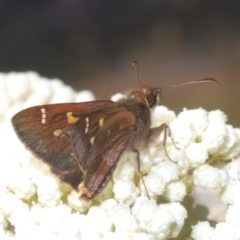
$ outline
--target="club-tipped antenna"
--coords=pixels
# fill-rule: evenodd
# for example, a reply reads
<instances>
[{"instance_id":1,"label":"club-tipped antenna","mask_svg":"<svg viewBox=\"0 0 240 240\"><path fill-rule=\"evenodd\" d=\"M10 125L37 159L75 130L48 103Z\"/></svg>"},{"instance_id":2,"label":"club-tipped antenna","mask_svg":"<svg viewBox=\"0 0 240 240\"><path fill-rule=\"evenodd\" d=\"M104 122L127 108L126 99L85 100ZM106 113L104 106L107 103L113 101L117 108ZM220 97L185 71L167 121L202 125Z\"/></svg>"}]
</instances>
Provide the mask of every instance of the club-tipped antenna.
<instances>
[{"instance_id":1,"label":"club-tipped antenna","mask_svg":"<svg viewBox=\"0 0 240 240\"><path fill-rule=\"evenodd\" d=\"M178 84L171 85L169 86L159 88L161 89L172 88L182 86L193 84L197 83L210 82L214 83L218 85L220 85L220 84L216 79L212 78L204 78L202 79L196 80L182 83Z\"/></svg>"},{"instance_id":2,"label":"club-tipped antenna","mask_svg":"<svg viewBox=\"0 0 240 240\"><path fill-rule=\"evenodd\" d=\"M172 88L182 86L198 83L209 82L216 83L214 84L220 85L220 84L216 79L212 78L202 78L202 79L186 82L178 84L171 85L159 88L160 91L160 89L163 90L161 89ZM139 63L137 61L133 61L132 64L132 65L135 69L135 74L136 80L139 86L141 86L139 76Z\"/></svg>"},{"instance_id":3,"label":"club-tipped antenna","mask_svg":"<svg viewBox=\"0 0 240 240\"><path fill-rule=\"evenodd\" d=\"M140 84L139 75L139 63L137 61L133 61L132 64L133 67L135 68L136 80L139 86L142 84Z\"/></svg>"}]
</instances>

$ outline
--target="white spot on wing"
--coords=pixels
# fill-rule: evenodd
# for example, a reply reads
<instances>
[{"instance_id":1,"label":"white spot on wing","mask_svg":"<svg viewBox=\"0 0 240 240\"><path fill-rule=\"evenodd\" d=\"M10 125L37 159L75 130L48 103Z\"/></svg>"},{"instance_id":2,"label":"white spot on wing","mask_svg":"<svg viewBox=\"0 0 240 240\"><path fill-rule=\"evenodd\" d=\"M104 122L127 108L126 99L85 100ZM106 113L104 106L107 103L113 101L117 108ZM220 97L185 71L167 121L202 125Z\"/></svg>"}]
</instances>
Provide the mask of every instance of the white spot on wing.
<instances>
[{"instance_id":1,"label":"white spot on wing","mask_svg":"<svg viewBox=\"0 0 240 240\"><path fill-rule=\"evenodd\" d=\"M45 108L41 108L42 117L41 115L42 119L41 121L43 125L44 124L46 123L46 109Z\"/></svg>"},{"instance_id":2,"label":"white spot on wing","mask_svg":"<svg viewBox=\"0 0 240 240\"><path fill-rule=\"evenodd\" d=\"M95 139L94 135L93 137L90 138L90 143L93 144Z\"/></svg>"},{"instance_id":3,"label":"white spot on wing","mask_svg":"<svg viewBox=\"0 0 240 240\"><path fill-rule=\"evenodd\" d=\"M100 118L99 122L99 126L102 127L104 123L104 118Z\"/></svg>"},{"instance_id":4,"label":"white spot on wing","mask_svg":"<svg viewBox=\"0 0 240 240\"><path fill-rule=\"evenodd\" d=\"M85 119L86 122L85 133L87 133L89 129L89 118L87 116Z\"/></svg>"},{"instance_id":5,"label":"white spot on wing","mask_svg":"<svg viewBox=\"0 0 240 240\"><path fill-rule=\"evenodd\" d=\"M59 136L62 134L62 130L60 129L55 129L57 130L53 131L53 134L58 137Z\"/></svg>"}]
</instances>

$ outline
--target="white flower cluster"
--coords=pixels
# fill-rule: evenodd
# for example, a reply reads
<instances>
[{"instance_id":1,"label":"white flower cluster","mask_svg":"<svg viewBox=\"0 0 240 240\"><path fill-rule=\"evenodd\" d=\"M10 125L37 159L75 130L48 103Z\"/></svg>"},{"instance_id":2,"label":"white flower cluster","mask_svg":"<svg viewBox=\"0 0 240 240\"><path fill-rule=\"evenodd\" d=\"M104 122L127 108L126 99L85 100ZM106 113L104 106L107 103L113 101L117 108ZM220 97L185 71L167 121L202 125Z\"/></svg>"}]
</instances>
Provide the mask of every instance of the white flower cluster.
<instances>
[{"instance_id":1,"label":"white flower cluster","mask_svg":"<svg viewBox=\"0 0 240 240\"><path fill-rule=\"evenodd\" d=\"M111 181L100 195L88 203L79 200L79 194L57 180L49 170L48 166L35 158L23 145L16 136L11 125L11 117L17 112L29 106L62 102L90 101L94 99L91 93L87 91L77 93L57 79L45 79L32 72L18 73L0 74L0 146L1 151L0 166L0 239L38 240L47 239L71 239L86 240L91 239L112 240L117 239L132 240L160 240L177 237L183 227L188 211L180 203L194 185L220 192L219 197L225 204L229 205L225 221L217 224L215 228L207 222L200 222L193 227L191 237L196 240L231 240L240 239L240 130L226 124L227 117L219 110L208 112L203 109L185 110L176 117L174 113L161 105L152 110L152 127L156 127L163 123L167 123L171 130L171 137L167 137L166 150L163 146L163 133L151 145L149 149L139 149L141 171L146 188L137 170L134 154L130 152L124 152L114 173ZM161 202L161 195L165 199L165 203ZM151 199L147 198L146 189Z\"/></svg>"}]
</instances>

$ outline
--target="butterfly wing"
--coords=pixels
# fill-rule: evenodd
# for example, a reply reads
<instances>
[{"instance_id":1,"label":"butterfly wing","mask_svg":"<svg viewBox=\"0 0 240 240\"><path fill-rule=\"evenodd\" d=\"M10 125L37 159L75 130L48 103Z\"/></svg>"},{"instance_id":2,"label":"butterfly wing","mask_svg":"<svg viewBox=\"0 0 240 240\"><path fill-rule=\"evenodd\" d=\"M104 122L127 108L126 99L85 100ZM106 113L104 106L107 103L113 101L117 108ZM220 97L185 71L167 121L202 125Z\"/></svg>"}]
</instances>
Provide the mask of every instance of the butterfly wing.
<instances>
[{"instance_id":1,"label":"butterfly wing","mask_svg":"<svg viewBox=\"0 0 240 240\"><path fill-rule=\"evenodd\" d=\"M76 189L78 184L82 179L82 173L78 166L78 162L77 162L73 152L73 148L71 144L71 141L67 133L68 129L78 121L83 114L87 115L95 111L101 110L112 104L112 101L98 101L78 103L73 103L57 104L38 106L26 109L13 116L12 121L13 126L18 136L25 145L29 149L38 157L48 164L49 164L53 172L59 176L64 181L72 185Z\"/></svg>"},{"instance_id":2,"label":"butterfly wing","mask_svg":"<svg viewBox=\"0 0 240 240\"><path fill-rule=\"evenodd\" d=\"M129 111L125 108L117 107L109 108L105 111L97 114L91 114L85 118L87 118L88 125L83 132L77 131L79 129L78 125L82 123L80 121L69 129L69 135L71 136L73 148L74 148L77 159L82 160L85 155L85 160L84 164L86 171L85 170L83 181L80 183L78 188L84 193L80 198L88 200L99 194L109 181L115 169L120 156L130 142L133 135L136 122L136 118L133 112ZM87 154L85 153L86 149L89 150Z\"/></svg>"},{"instance_id":3,"label":"butterfly wing","mask_svg":"<svg viewBox=\"0 0 240 240\"><path fill-rule=\"evenodd\" d=\"M13 117L12 122L16 133L26 146L37 156L49 165L54 173L63 181L69 184L75 189L81 189L84 193L82 198L91 199L101 191L109 181L116 166L118 160L122 152L127 146L133 133L136 122L134 113L121 105L108 101L96 101L92 102L71 104L58 104L38 106L24 110L18 113Z\"/></svg>"}]
</instances>

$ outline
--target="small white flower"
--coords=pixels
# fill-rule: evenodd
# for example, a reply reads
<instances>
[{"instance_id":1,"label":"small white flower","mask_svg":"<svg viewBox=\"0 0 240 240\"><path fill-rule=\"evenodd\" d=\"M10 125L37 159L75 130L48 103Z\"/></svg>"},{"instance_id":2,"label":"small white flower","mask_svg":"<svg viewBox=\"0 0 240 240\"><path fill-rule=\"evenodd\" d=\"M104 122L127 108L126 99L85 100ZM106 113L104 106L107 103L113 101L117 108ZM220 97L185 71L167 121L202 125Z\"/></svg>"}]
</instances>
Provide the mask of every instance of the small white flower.
<instances>
[{"instance_id":1,"label":"small white flower","mask_svg":"<svg viewBox=\"0 0 240 240\"><path fill-rule=\"evenodd\" d=\"M139 230L139 227L135 218L131 215L130 208L126 205L120 204L119 204L112 206L108 211L109 216L112 221L113 221L115 228L116 232L120 231L121 232L127 232L131 233L136 232Z\"/></svg>"},{"instance_id":2,"label":"small white flower","mask_svg":"<svg viewBox=\"0 0 240 240\"><path fill-rule=\"evenodd\" d=\"M159 209L166 209L174 217L175 224L174 224L171 232L169 236L169 237L173 238L177 237L180 232L181 231L184 224L184 222L187 217L187 212L185 208L179 203L175 202L177 203L161 204L159 207Z\"/></svg>"},{"instance_id":3,"label":"small white flower","mask_svg":"<svg viewBox=\"0 0 240 240\"><path fill-rule=\"evenodd\" d=\"M209 122L212 123L217 122L226 123L227 121L227 117L225 113L224 113L220 110L213 110L215 111L210 111L208 114Z\"/></svg>"},{"instance_id":4,"label":"small white flower","mask_svg":"<svg viewBox=\"0 0 240 240\"><path fill-rule=\"evenodd\" d=\"M114 95L111 97L111 100L115 102L121 100L121 99L125 99L126 97L126 95L121 93L118 93Z\"/></svg>"},{"instance_id":5,"label":"small white flower","mask_svg":"<svg viewBox=\"0 0 240 240\"><path fill-rule=\"evenodd\" d=\"M233 158L239 153L240 149L240 138L237 132L232 126L228 125L227 126L227 130L228 132L227 137L225 141L225 145L223 149L219 152L221 155L221 159L226 160L232 159Z\"/></svg>"},{"instance_id":6,"label":"small white flower","mask_svg":"<svg viewBox=\"0 0 240 240\"><path fill-rule=\"evenodd\" d=\"M146 229L147 227L147 225L151 220L154 214L158 209L157 203L153 201L149 201L146 197L141 197L137 198L134 205L132 209L132 212L135 217L139 223L142 229Z\"/></svg>"},{"instance_id":7,"label":"small white flower","mask_svg":"<svg viewBox=\"0 0 240 240\"><path fill-rule=\"evenodd\" d=\"M204 132L202 136L202 141L205 145L207 149L209 155L218 156L218 152L222 150L225 144L228 134L227 128L225 124L221 122L214 122L213 124L211 121L207 128Z\"/></svg>"},{"instance_id":8,"label":"small white flower","mask_svg":"<svg viewBox=\"0 0 240 240\"><path fill-rule=\"evenodd\" d=\"M91 201L88 202L84 201L80 201L80 195L79 193L75 191L71 191L70 195L69 193L67 197L67 198L69 206L78 211L81 213L86 212L89 208L91 205Z\"/></svg>"},{"instance_id":9,"label":"small white flower","mask_svg":"<svg viewBox=\"0 0 240 240\"><path fill-rule=\"evenodd\" d=\"M95 99L95 97L91 91L87 90L82 90L84 91L81 91L77 93L76 92L76 96L75 101L78 102L94 101Z\"/></svg>"},{"instance_id":10,"label":"small white flower","mask_svg":"<svg viewBox=\"0 0 240 240\"><path fill-rule=\"evenodd\" d=\"M58 182L54 177L50 176L42 176L42 178L37 182L36 182L38 198L38 202L43 206L48 206L48 207L52 206L56 206L60 201L62 194L61 190L60 190Z\"/></svg>"},{"instance_id":11,"label":"small white flower","mask_svg":"<svg viewBox=\"0 0 240 240\"><path fill-rule=\"evenodd\" d=\"M151 168L150 174L151 173L158 174L161 178L162 180L165 184L171 181L176 180L179 178L179 172L178 165L175 163L168 161L164 161L166 162L161 162L161 163Z\"/></svg>"},{"instance_id":12,"label":"small white flower","mask_svg":"<svg viewBox=\"0 0 240 240\"><path fill-rule=\"evenodd\" d=\"M240 158L238 157L233 161L232 161L225 165L225 168L231 181L236 182L240 180Z\"/></svg>"},{"instance_id":13,"label":"small white flower","mask_svg":"<svg viewBox=\"0 0 240 240\"><path fill-rule=\"evenodd\" d=\"M0 187L0 209L3 213L6 218L9 219L10 219L13 213L17 211L17 209L22 209L20 208L28 209L29 207L29 206L17 197L17 196L10 192L4 189L1 189Z\"/></svg>"},{"instance_id":14,"label":"small white flower","mask_svg":"<svg viewBox=\"0 0 240 240\"><path fill-rule=\"evenodd\" d=\"M174 217L168 210L164 209L159 209L158 207L158 210L153 214L152 218L148 224L147 223L146 229L149 233L153 234L153 236L157 239L162 240L167 238L170 236L171 232L174 227L175 223L175 219Z\"/></svg>"},{"instance_id":15,"label":"small white flower","mask_svg":"<svg viewBox=\"0 0 240 240\"><path fill-rule=\"evenodd\" d=\"M27 200L31 198L36 192L36 189L34 184L32 180L28 174L22 170L20 170L14 171L16 166L14 167L13 165L12 172L12 177L10 181L8 181L8 189L12 191L15 195L21 199L25 199ZM17 179L16 177L17 175Z\"/></svg>"},{"instance_id":16,"label":"small white flower","mask_svg":"<svg viewBox=\"0 0 240 240\"><path fill-rule=\"evenodd\" d=\"M114 196L117 201L121 203L125 203L125 204L129 205L133 204L136 198L139 194L139 190L134 184L132 181L125 179L121 179L114 182L113 188Z\"/></svg>"},{"instance_id":17,"label":"small white flower","mask_svg":"<svg viewBox=\"0 0 240 240\"><path fill-rule=\"evenodd\" d=\"M217 240L214 237L214 228L210 226L210 223L208 222L198 222L198 224L194 226L192 231L191 236L194 240Z\"/></svg>"},{"instance_id":18,"label":"small white flower","mask_svg":"<svg viewBox=\"0 0 240 240\"><path fill-rule=\"evenodd\" d=\"M230 181L222 190L220 196L222 202L226 204L232 204L230 205L238 204L240 201L240 183L239 181L233 182Z\"/></svg>"},{"instance_id":19,"label":"small white flower","mask_svg":"<svg viewBox=\"0 0 240 240\"><path fill-rule=\"evenodd\" d=\"M177 118L172 123L171 121L170 127L173 138L176 144L180 147L185 147L189 145L190 143L195 141L197 137L197 135L192 123L181 120Z\"/></svg>"},{"instance_id":20,"label":"small white flower","mask_svg":"<svg viewBox=\"0 0 240 240\"><path fill-rule=\"evenodd\" d=\"M157 127L162 124L168 124L173 121L176 117L176 114L172 111L167 108L168 107L162 106L156 106L152 111L151 116L152 114L151 123L151 128Z\"/></svg>"},{"instance_id":21,"label":"small white flower","mask_svg":"<svg viewBox=\"0 0 240 240\"><path fill-rule=\"evenodd\" d=\"M194 142L187 146L186 150L186 154L189 160L190 167L194 169L205 163L205 162L208 158L207 148L206 148L204 144L200 143L196 143Z\"/></svg>"},{"instance_id":22,"label":"small white flower","mask_svg":"<svg viewBox=\"0 0 240 240\"><path fill-rule=\"evenodd\" d=\"M194 170L194 184L201 187L210 189L215 190L221 188L226 185L226 177L222 174L220 170L209 165L205 164L200 167Z\"/></svg>"},{"instance_id":23,"label":"small white flower","mask_svg":"<svg viewBox=\"0 0 240 240\"><path fill-rule=\"evenodd\" d=\"M192 125L194 130L196 133L197 138L201 138L200 137L205 129L206 129L209 123L208 115L207 111L201 108L192 110L183 109L183 112L180 113L177 120L188 123Z\"/></svg>"},{"instance_id":24,"label":"small white flower","mask_svg":"<svg viewBox=\"0 0 240 240\"><path fill-rule=\"evenodd\" d=\"M149 196L155 198L163 193L164 189L166 185L166 183L163 177L162 177L158 174L148 174L148 175L144 177L144 181L145 185L146 185L146 189L145 190L145 188L142 181L140 182L140 186L141 192L145 192L144 196L145 195L147 195L148 192ZM147 188L147 194L146 191Z\"/></svg>"},{"instance_id":25,"label":"small white flower","mask_svg":"<svg viewBox=\"0 0 240 240\"><path fill-rule=\"evenodd\" d=\"M163 195L168 201L173 202L182 201L186 194L186 186L182 181L178 180L179 181L174 181L167 184L166 189L163 194Z\"/></svg>"},{"instance_id":26,"label":"small white flower","mask_svg":"<svg viewBox=\"0 0 240 240\"><path fill-rule=\"evenodd\" d=\"M113 176L113 180L121 179L132 180L134 179L134 176L137 169L134 166L129 160L129 156L127 159L126 154L127 153L123 153L123 155L122 155L118 165L115 171L114 172Z\"/></svg>"}]
</instances>

